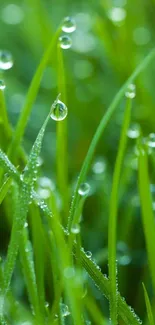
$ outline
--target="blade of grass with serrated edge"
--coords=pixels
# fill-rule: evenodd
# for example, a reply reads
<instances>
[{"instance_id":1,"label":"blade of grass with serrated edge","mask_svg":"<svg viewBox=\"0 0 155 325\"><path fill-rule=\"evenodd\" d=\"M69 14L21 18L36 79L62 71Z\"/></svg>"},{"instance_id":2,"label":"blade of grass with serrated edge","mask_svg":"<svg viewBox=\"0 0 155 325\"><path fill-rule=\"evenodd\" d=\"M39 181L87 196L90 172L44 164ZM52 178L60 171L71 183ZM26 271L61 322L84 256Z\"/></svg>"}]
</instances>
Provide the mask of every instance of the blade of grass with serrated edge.
<instances>
[{"instance_id":1,"label":"blade of grass with serrated edge","mask_svg":"<svg viewBox=\"0 0 155 325\"><path fill-rule=\"evenodd\" d=\"M31 82L25 102L25 103L21 112L21 114L14 132L13 138L9 147L8 152L8 156L12 158L12 161L17 151L17 150L22 139L26 126L28 119L32 109L32 107L37 96L38 91L43 73L45 68L52 56L52 53L54 49L57 39L58 38L61 31L61 25L56 32L53 38L45 52L39 65L33 78Z\"/></svg>"},{"instance_id":2,"label":"blade of grass with serrated edge","mask_svg":"<svg viewBox=\"0 0 155 325\"><path fill-rule=\"evenodd\" d=\"M69 203L68 182L68 160L67 139L67 118L66 118L62 121L57 122L57 161L56 159L57 165L57 180L58 186L62 200L63 205L64 219L64 223L66 226L69 210ZM62 50L59 44L57 46L57 65L58 87L58 91L61 95L61 99L64 103L66 106L66 90L65 71L64 66L63 55Z\"/></svg>"},{"instance_id":3,"label":"blade of grass with serrated edge","mask_svg":"<svg viewBox=\"0 0 155 325\"><path fill-rule=\"evenodd\" d=\"M139 144L138 166L139 188L140 197L141 203L142 216L143 228L146 243L148 259L151 276L154 294L155 294L155 261L154 257L155 251L155 240L154 242L155 234L155 229L154 216L152 206L152 200L150 190L150 186L148 168L148 156L144 146Z\"/></svg>"},{"instance_id":4,"label":"blade of grass with serrated edge","mask_svg":"<svg viewBox=\"0 0 155 325\"><path fill-rule=\"evenodd\" d=\"M129 78L117 93L107 111L103 117L98 127L90 145L86 156L81 169L77 182L74 192L69 215L68 222L68 230L70 231L76 208L77 204L78 196L78 190L81 184L85 179L87 173L89 169L93 155L95 151L97 145L102 134L117 106L123 96L128 85L133 82L136 77L145 69L154 58L155 56L155 47L154 49L150 51L150 52L137 67Z\"/></svg>"},{"instance_id":5,"label":"blade of grass with serrated edge","mask_svg":"<svg viewBox=\"0 0 155 325\"><path fill-rule=\"evenodd\" d=\"M145 300L147 311L149 323L151 325L155 325L152 311L150 300L146 289L144 283L142 283L144 292Z\"/></svg>"},{"instance_id":6,"label":"blade of grass with serrated edge","mask_svg":"<svg viewBox=\"0 0 155 325\"><path fill-rule=\"evenodd\" d=\"M35 271L38 291L38 295L40 306L40 311L41 309L44 314L45 310L45 293L44 276L45 260L46 256L44 255L45 253L45 245L44 241L42 225L40 213L39 209L35 204L31 204L29 209L30 213L30 221L32 233L33 250L34 254Z\"/></svg>"},{"instance_id":7,"label":"blade of grass with serrated edge","mask_svg":"<svg viewBox=\"0 0 155 325\"><path fill-rule=\"evenodd\" d=\"M111 195L110 202L109 222L108 229L108 260L109 268L110 290L110 316L112 324L115 325L117 324L117 280L116 257L116 244L117 222L118 199L118 197L120 178L123 161L124 154L126 146L127 138L127 131L129 127L130 122L131 108L131 99L128 99L127 101L124 118L121 134L119 146L115 164L113 178Z\"/></svg>"},{"instance_id":8,"label":"blade of grass with serrated edge","mask_svg":"<svg viewBox=\"0 0 155 325\"><path fill-rule=\"evenodd\" d=\"M7 256L5 264L4 281L4 298L9 287L14 267L19 247L20 236L23 230L26 219L32 191L36 175L37 167L37 161L40 153L42 141L47 123L51 115L48 115L42 127L39 132L35 142L32 148L26 168L23 177L24 182L21 181L19 188L19 196L16 208L11 235L10 243L9 244ZM17 174L16 169L10 162L6 155L5 156L1 150L0 153L0 162L2 162L3 167L7 167L12 174L18 178ZM4 301L2 301L0 315L2 318L3 312Z\"/></svg>"}]
</instances>

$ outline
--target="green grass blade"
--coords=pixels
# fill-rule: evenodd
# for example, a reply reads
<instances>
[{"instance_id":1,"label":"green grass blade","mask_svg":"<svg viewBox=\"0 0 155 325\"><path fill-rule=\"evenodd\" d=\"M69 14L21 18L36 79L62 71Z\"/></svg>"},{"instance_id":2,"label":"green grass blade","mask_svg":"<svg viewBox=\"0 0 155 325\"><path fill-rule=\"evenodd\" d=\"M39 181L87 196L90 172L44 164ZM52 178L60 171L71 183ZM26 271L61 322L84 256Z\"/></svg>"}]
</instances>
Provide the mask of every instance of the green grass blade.
<instances>
[{"instance_id":1,"label":"green grass blade","mask_svg":"<svg viewBox=\"0 0 155 325\"><path fill-rule=\"evenodd\" d=\"M76 208L78 197L78 190L81 184L85 179L87 173L94 153L97 145L102 134L117 106L123 96L128 85L133 82L136 77L147 67L154 58L155 56L155 49L153 49L144 59L137 67L129 78L121 88L114 98L106 113L103 117L98 127L90 145L85 159L80 172L75 189L73 197L69 216L68 223L68 228L70 231L72 223L72 222Z\"/></svg>"},{"instance_id":2,"label":"green grass blade","mask_svg":"<svg viewBox=\"0 0 155 325\"><path fill-rule=\"evenodd\" d=\"M44 54L42 59L38 67L30 85L24 106L23 108L19 119L14 133L13 138L8 151L8 155L13 159L15 156L16 151L22 139L27 123L30 114L32 109L32 107L36 98L40 84L43 73L46 66L51 58L52 54L54 50L57 39L61 31L60 27L55 34L47 49Z\"/></svg>"},{"instance_id":3,"label":"green grass blade","mask_svg":"<svg viewBox=\"0 0 155 325\"><path fill-rule=\"evenodd\" d=\"M142 283L144 292L145 300L147 311L149 323L151 325L155 325L153 316L152 309L148 294L146 289L144 283L143 284Z\"/></svg>"},{"instance_id":4,"label":"green grass blade","mask_svg":"<svg viewBox=\"0 0 155 325\"><path fill-rule=\"evenodd\" d=\"M16 180L19 181L19 174L16 168L15 167L10 161L5 153L0 149L0 166L11 176Z\"/></svg>"},{"instance_id":5,"label":"green grass blade","mask_svg":"<svg viewBox=\"0 0 155 325\"><path fill-rule=\"evenodd\" d=\"M9 176L3 184L1 188L0 189L0 205L2 203L5 197L6 196L9 189L11 185L12 181L11 176L10 178Z\"/></svg>"},{"instance_id":6,"label":"green grass blade","mask_svg":"<svg viewBox=\"0 0 155 325\"><path fill-rule=\"evenodd\" d=\"M69 210L68 179L68 160L67 139L68 141L67 134L67 118L66 118L62 121L57 123L57 161L56 159L57 165L57 182L60 193L62 199L63 211L65 219L65 225L67 222L68 214ZM65 73L62 50L59 44L58 43L57 50L57 63L58 69L57 67L58 73L57 72L58 78L58 91L61 95L61 99L65 104L66 106L66 88Z\"/></svg>"},{"instance_id":7,"label":"green grass blade","mask_svg":"<svg viewBox=\"0 0 155 325\"><path fill-rule=\"evenodd\" d=\"M0 125L2 122L4 130L6 138L7 138L7 140L9 139L11 135L11 130L12 132L11 128L8 118L6 108L4 96L4 91L0 90ZM4 139L3 140L4 142Z\"/></svg>"},{"instance_id":8,"label":"green grass blade","mask_svg":"<svg viewBox=\"0 0 155 325\"><path fill-rule=\"evenodd\" d=\"M152 208L152 200L150 190L150 185L148 169L148 158L147 153L145 150L144 146L140 145L139 150L138 162L139 166L138 170L139 182L139 189L141 204L142 215L143 227L145 238L147 250L148 259L150 270L151 275L154 294L155 294L155 261L154 257L155 249L155 243L154 239L155 235L155 229L154 216Z\"/></svg>"},{"instance_id":9,"label":"green grass blade","mask_svg":"<svg viewBox=\"0 0 155 325\"><path fill-rule=\"evenodd\" d=\"M117 280L116 257L116 245L117 223L117 218L118 202L119 188L120 178L123 161L124 154L127 140L127 131L129 127L131 111L131 100L127 100L127 105L124 118L122 129L119 146L115 165L113 179L111 196L110 203L110 210L108 230L108 256L109 268L110 290L110 316L113 325L117 324Z\"/></svg>"}]
</instances>

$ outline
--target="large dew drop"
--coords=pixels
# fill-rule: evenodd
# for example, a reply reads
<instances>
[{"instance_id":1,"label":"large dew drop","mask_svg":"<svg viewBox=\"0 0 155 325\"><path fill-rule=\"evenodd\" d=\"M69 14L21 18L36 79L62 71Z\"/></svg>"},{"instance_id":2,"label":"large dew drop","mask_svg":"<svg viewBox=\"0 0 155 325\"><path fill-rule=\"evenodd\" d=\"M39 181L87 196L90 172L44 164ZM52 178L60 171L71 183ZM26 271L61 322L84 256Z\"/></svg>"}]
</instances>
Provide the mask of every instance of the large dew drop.
<instances>
[{"instance_id":1,"label":"large dew drop","mask_svg":"<svg viewBox=\"0 0 155 325\"><path fill-rule=\"evenodd\" d=\"M3 80L0 80L0 90L4 90L6 86Z\"/></svg>"},{"instance_id":2,"label":"large dew drop","mask_svg":"<svg viewBox=\"0 0 155 325\"><path fill-rule=\"evenodd\" d=\"M79 195L84 196L88 195L90 191L90 185L87 183L82 183L80 186L79 190L78 191Z\"/></svg>"},{"instance_id":3,"label":"large dew drop","mask_svg":"<svg viewBox=\"0 0 155 325\"><path fill-rule=\"evenodd\" d=\"M134 84L130 84L127 88L126 93L125 91L125 96L128 98L132 99L135 98L136 94L136 86Z\"/></svg>"},{"instance_id":4,"label":"large dew drop","mask_svg":"<svg viewBox=\"0 0 155 325\"><path fill-rule=\"evenodd\" d=\"M71 232L74 234L76 234L80 233L80 228L79 224L74 224L71 228Z\"/></svg>"},{"instance_id":5,"label":"large dew drop","mask_svg":"<svg viewBox=\"0 0 155 325\"><path fill-rule=\"evenodd\" d=\"M60 37L59 38L59 43L61 48L63 49L67 49L71 48L72 44L72 42L69 36L64 35Z\"/></svg>"},{"instance_id":6,"label":"large dew drop","mask_svg":"<svg viewBox=\"0 0 155 325\"><path fill-rule=\"evenodd\" d=\"M13 60L12 56L10 52L4 50L0 50L0 69L2 70L6 70L10 69L13 65Z\"/></svg>"},{"instance_id":7,"label":"large dew drop","mask_svg":"<svg viewBox=\"0 0 155 325\"><path fill-rule=\"evenodd\" d=\"M62 29L63 32L70 33L74 32L76 29L76 24L73 18L69 17L66 17L63 22Z\"/></svg>"},{"instance_id":8,"label":"large dew drop","mask_svg":"<svg viewBox=\"0 0 155 325\"><path fill-rule=\"evenodd\" d=\"M61 121L65 119L68 113L68 110L66 106L63 102L58 99L59 100L56 100L52 106L51 111L50 117L54 120L57 121Z\"/></svg>"}]
</instances>

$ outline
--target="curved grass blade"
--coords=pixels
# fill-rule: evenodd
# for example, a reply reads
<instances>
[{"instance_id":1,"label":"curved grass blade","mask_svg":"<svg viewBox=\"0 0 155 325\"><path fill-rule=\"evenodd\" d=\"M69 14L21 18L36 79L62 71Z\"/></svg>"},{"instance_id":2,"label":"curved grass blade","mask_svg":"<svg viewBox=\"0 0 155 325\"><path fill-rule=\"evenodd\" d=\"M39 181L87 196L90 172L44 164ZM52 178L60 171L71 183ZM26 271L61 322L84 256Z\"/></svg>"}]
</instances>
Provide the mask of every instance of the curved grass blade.
<instances>
[{"instance_id":1,"label":"curved grass blade","mask_svg":"<svg viewBox=\"0 0 155 325\"><path fill-rule=\"evenodd\" d=\"M28 119L32 109L32 107L36 98L40 84L43 73L46 66L51 58L57 39L61 31L61 26L56 32L53 38L45 52L41 61L39 65L31 82L26 99L25 103L23 108L19 119L14 133L13 138L9 147L8 152L9 157L10 157L14 158L24 133Z\"/></svg>"},{"instance_id":2,"label":"curved grass blade","mask_svg":"<svg viewBox=\"0 0 155 325\"><path fill-rule=\"evenodd\" d=\"M154 294L155 294L155 261L154 257L155 249L155 243L154 239L155 235L155 229L154 216L152 206L152 199L150 191L150 185L148 169L148 158L147 153L144 146L140 144L139 147L138 164L139 190L141 203L143 227L145 238L147 250L148 259L150 270L151 275Z\"/></svg>"},{"instance_id":3,"label":"curved grass blade","mask_svg":"<svg viewBox=\"0 0 155 325\"><path fill-rule=\"evenodd\" d=\"M67 120L66 118L62 121L57 123L57 180L58 186L60 193L62 199L65 222L64 224L67 224L67 220L69 209L69 203L68 182L68 163L67 136ZM66 88L65 73L62 50L59 44L57 46L57 63L58 69L57 67L58 83L58 91L61 95L62 102L63 101L66 105Z\"/></svg>"},{"instance_id":4,"label":"curved grass blade","mask_svg":"<svg viewBox=\"0 0 155 325\"><path fill-rule=\"evenodd\" d=\"M18 182L20 178L19 175L19 174L16 168L15 167L10 161L5 153L0 149L0 166L11 176Z\"/></svg>"},{"instance_id":5,"label":"curved grass blade","mask_svg":"<svg viewBox=\"0 0 155 325\"><path fill-rule=\"evenodd\" d=\"M144 292L145 300L147 311L149 323L151 325L155 325L153 316L152 309L148 294L146 289L144 283L142 283Z\"/></svg>"},{"instance_id":6,"label":"curved grass blade","mask_svg":"<svg viewBox=\"0 0 155 325\"><path fill-rule=\"evenodd\" d=\"M106 113L103 117L98 127L90 145L79 175L72 200L70 212L68 220L68 229L70 232L77 204L78 196L78 190L81 184L85 179L87 173L94 153L97 145L102 134L117 106L123 96L128 85L133 82L133 81L150 63L154 58L155 56L155 47L154 49L150 51L150 52L138 66L134 71L127 81L125 83L118 92L114 98Z\"/></svg>"},{"instance_id":7,"label":"curved grass blade","mask_svg":"<svg viewBox=\"0 0 155 325\"><path fill-rule=\"evenodd\" d=\"M111 320L113 325L117 325L117 279L116 256L116 245L117 223L117 217L118 203L119 185L122 166L123 160L127 139L127 131L129 127L131 111L131 100L128 98L127 102L124 119L121 134L119 146L115 165L113 178L111 195L110 202L110 210L108 230L108 256L109 268L110 290L110 314Z\"/></svg>"}]
</instances>

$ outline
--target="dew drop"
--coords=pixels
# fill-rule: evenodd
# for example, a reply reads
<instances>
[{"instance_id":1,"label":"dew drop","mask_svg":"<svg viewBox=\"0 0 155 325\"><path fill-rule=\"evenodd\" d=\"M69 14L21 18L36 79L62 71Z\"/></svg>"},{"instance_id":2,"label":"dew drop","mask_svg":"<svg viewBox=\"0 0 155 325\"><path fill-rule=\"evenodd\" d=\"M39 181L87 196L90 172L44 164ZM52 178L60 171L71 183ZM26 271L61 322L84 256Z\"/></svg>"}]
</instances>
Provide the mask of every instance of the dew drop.
<instances>
[{"instance_id":1,"label":"dew drop","mask_svg":"<svg viewBox=\"0 0 155 325\"><path fill-rule=\"evenodd\" d=\"M131 125L130 129L128 129L127 134L128 137L132 139L135 139L139 137L140 133L140 129L139 125L135 123L136 124Z\"/></svg>"},{"instance_id":2,"label":"dew drop","mask_svg":"<svg viewBox=\"0 0 155 325\"><path fill-rule=\"evenodd\" d=\"M74 19L70 17L66 17L63 22L62 29L63 32L70 33L74 32L76 29L76 24Z\"/></svg>"},{"instance_id":3,"label":"dew drop","mask_svg":"<svg viewBox=\"0 0 155 325\"><path fill-rule=\"evenodd\" d=\"M134 84L130 84L127 88L126 93L125 91L125 96L128 98L132 99L135 98L136 94L136 86Z\"/></svg>"},{"instance_id":4,"label":"dew drop","mask_svg":"<svg viewBox=\"0 0 155 325\"><path fill-rule=\"evenodd\" d=\"M61 303L61 308L62 316L65 317L69 315L70 315L70 311L69 310L68 305Z\"/></svg>"},{"instance_id":5,"label":"dew drop","mask_svg":"<svg viewBox=\"0 0 155 325\"><path fill-rule=\"evenodd\" d=\"M0 50L0 69L5 70L6 70L10 69L13 65L13 61L12 54L8 51L4 50Z\"/></svg>"},{"instance_id":6,"label":"dew drop","mask_svg":"<svg viewBox=\"0 0 155 325\"><path fill-rule=\"evenodd\" d=\"M0 80L0 90L4 90L6 86L3 80Z\"/></svg>"},{"instance_id":7,"label":"dew drop","mask_svg":"<svg viewBox=\"0 0 155 325\"><path fill-rule=\"evenodd\" d=\"M59 38L59 43L61 48L63 49L67 49L71 48L72 44L71 38L68 36L64 35L60 37Z\"/></svg>"},{"instance_id":8,"label":"dew drop","mask_svg":"<svg viewBox=\"0 0 155 325\"><path fill-rule=\"evenodd\" d=\"M49 198L51 193L49 189L47 188L39 188L37 191L37 193L41 199L48 199Z\"/></svg>"},{"instance_id":9,"label":"dew drop","mask_svg":"<svg viewBox=\"0 0 155 325\"><path fill-rule=\"evenodd\" d=\"M87 183L82 183L80 186L79 190L78 191L79 195L84 196L88 195L90 191L90 185Z\"/></svg>"},{"instance_id":10,"label":"dew drop","mask_svg":"<svg viewBox=\"0 0 155 325\"><path fill-rule=\"evenodd\" d=\"M148 137L148 142L147 142L149 147L151 148L155 148L155 133L150 133Z\"/></svg>"},{"instance_id":11,"label":"dew drop","mask_svg":"<svg viewBox=\"0 0 155 325\"><path fill-rule=\"evenodd\" d=\"M51 110L51 114L50 116L53 120L57 121L61 121L65 119L68 113L68 111L67 107L63 102L58 99L52 106Z\"/></svg>"},{"instance_id":12,"label":"dew drop","mask_svg":"<svg viewBox=\"0 0 155 325\"><path fill-rule=\"evenodd\" d=\"M26 222L25 221L24 228L27 228L28 227L28 223Z\"/></svg>"},{"instance_id":13,"label":"dew drop","mask_svg":"<svg viewBox=\"0 0 155 325\"><path fill-rule=\"evenodd\" d=\"M71 227L71 231L73 234L77 234L80 233L80 228L79 224L76 224Z\"/></svg>"},{"instance_id":14,"label":"dew drop","mask_svg":"<svg viewBox=\"0 0 155 325\"><path fill-rule=\"evenodd\" d=\"M87 257L87 258L91 258L92 257L92 253L90 251L86 251L85 253Z\"/></svg>"}]
</instances>

